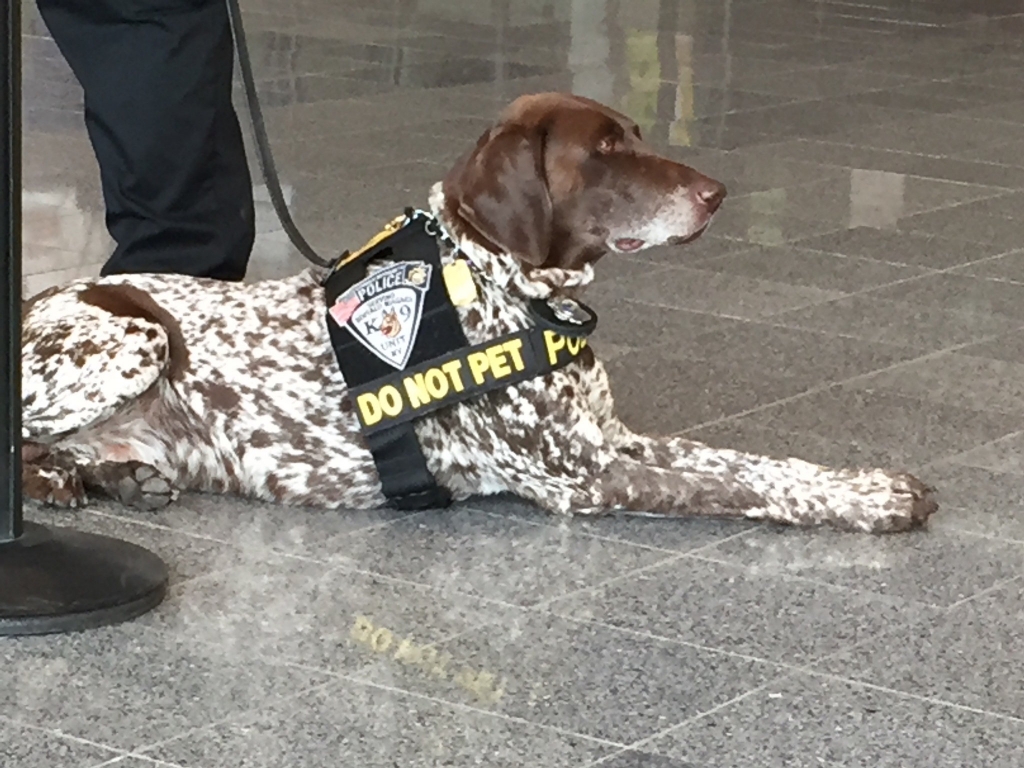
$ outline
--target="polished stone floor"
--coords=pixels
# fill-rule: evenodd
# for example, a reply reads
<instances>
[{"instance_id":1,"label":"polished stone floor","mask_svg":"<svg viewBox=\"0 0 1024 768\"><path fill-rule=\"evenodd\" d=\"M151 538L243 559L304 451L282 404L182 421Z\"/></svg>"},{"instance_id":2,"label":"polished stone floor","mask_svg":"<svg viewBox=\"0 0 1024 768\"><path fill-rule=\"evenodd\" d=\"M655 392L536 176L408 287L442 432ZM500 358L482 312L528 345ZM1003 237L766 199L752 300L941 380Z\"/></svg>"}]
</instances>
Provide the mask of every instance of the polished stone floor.
<instances>
[{"instance_id":1,"label":"polished stone floor","mask_svg":"<svg viewBox=\"0 0 1024 768\"><path fill-rule=\"evenodd\" d=\"M521 766L552 768L957 767L1024 766L1024 69L1024 0L245 0L243 4L274 146L296 219L316 247L329 254L359 243L406 204L422 205L427 188L515 94L556 88L592 96L629 112L664 151L727 183L732 194L708 235L686 249L602 262L591 301L603 317L595 346L610 366L621 412L634 427L692 435L711 443L844 465L874 463L913 469L939 488L943 507L927 531L882 538L711 521L555 520L509 500L473 503L441 514L325 513L190 496L161 514L132 514L108 505L69 515L28 508L28 517L126 537L160 552L173 570L173 589L164 606L130 625L73 636L0 641L0 764L14 768ZM30 6L25 19L25 291L96 271L108 252L94 162L81 125L81 95ZM286 275L302 265L264 204L252 278Z\"/></svg>"}]
</instances>

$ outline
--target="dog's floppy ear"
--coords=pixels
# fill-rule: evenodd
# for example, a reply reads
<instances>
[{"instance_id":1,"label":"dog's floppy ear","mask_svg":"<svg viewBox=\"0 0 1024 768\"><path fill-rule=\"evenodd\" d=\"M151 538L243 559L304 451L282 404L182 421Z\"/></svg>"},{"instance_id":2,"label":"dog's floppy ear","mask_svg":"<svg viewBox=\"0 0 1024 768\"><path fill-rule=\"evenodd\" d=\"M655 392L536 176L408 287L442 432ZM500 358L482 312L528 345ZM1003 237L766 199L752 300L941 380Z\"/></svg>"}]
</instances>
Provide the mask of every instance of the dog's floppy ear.
<instances>
[{"instance_id":1,"label":"dog's floppy ear","mask_svg":"<svg viewBox=\"0 0 1024 768\"><path fill-rule=\"evenodd\" d=\"M542 128L512 123L496 126L481 137L476 147L451 170L444 180L444 192L458 216L494 245L532 266L542 265L549 257L552 235L552 204L545 172L545 137Z\"/></svg>"}]
</instances>

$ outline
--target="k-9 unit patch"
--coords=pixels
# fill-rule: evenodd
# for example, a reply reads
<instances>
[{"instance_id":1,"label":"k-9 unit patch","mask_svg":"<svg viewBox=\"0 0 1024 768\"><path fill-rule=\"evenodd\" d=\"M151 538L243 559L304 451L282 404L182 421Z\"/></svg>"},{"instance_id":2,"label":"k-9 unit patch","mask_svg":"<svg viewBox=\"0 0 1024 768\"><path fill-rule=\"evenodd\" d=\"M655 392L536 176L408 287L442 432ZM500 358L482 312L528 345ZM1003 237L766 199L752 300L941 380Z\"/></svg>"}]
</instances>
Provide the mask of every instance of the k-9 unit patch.
<instances>
[{"instance_id":1,"label":"k-9 unit patch","mask_svg":"<svg viewBox=\"0 0 1024 768\"><path fill-rule=\"evenodd\" d=\"M424 307L424 299L429 288L432 266L422 261L396 263L372 274L341 294L328 312L338 325L349 330L356 339L381 360L398 370L403 370L408 362L418 334Z\"/></svg>"}]
</instances>

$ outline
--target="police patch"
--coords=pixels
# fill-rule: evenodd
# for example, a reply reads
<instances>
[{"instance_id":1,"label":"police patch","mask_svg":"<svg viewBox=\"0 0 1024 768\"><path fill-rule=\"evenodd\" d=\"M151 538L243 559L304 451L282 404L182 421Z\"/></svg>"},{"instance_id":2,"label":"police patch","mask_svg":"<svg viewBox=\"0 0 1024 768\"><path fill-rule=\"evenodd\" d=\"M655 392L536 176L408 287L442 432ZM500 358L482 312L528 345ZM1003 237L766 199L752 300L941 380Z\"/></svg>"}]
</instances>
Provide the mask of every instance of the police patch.
<instances>
[{"instance_id":1,"label":"police patch","mask_svg":"<svg viewBox=\"0 0 1024 768\"><path fill-rule=\"evenodd\" d=\"M342 327L348 329L357 340L380 359L398 370L404 369L412 352L418 334L424 306L424 299L430 285L431 265L422 261L396 263L374 273L341 294L329 311L333 319Z\"/></svg>"}]
</instances>

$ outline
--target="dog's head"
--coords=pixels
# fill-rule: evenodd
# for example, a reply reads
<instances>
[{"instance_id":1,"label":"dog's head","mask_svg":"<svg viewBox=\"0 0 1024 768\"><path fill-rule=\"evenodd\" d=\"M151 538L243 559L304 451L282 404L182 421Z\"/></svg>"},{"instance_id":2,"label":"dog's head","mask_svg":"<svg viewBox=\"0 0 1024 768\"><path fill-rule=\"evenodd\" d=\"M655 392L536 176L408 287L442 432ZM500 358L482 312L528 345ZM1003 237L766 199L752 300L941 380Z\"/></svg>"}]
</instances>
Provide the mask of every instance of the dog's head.
<instances>
[{"instance_id":1,"label":"dog's head","mask_svg":"<svg viewBox=\"0 0 1024 768\"><path fill-rule=\"evenodd\" d=\"M527 268L578 270L609 252L632 253L651 246L687 243L702 234L727 193L723 185L691 168L656 154L643 140L635 121L592 100L564 94L551 93L520 97L507 108L498 121L452 169L442 183L448 215L471 238L493 251L512 254Z\"/></svg>"}]
</instances>

